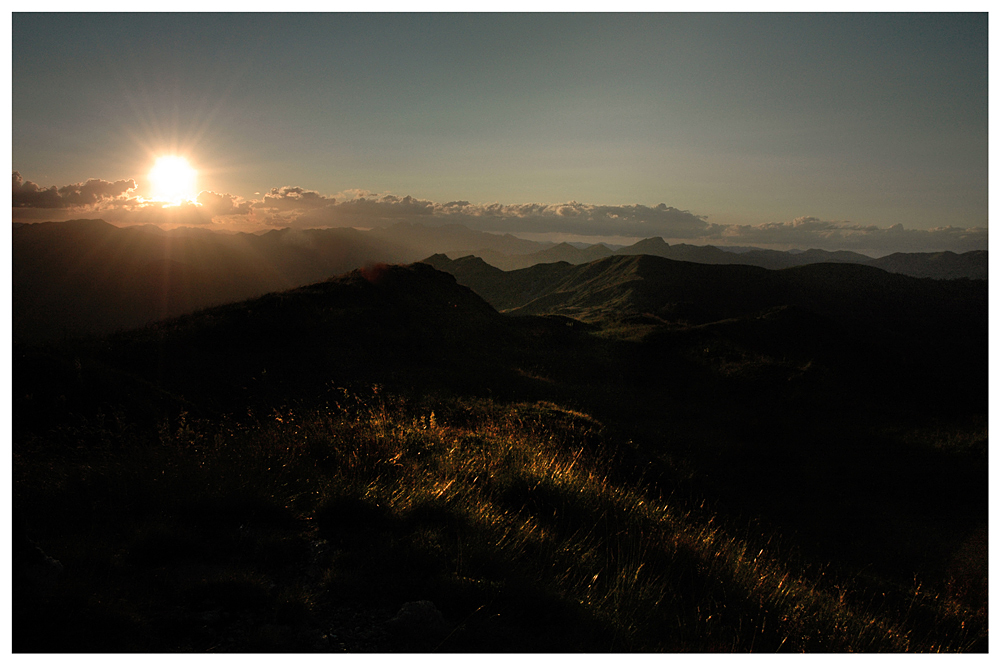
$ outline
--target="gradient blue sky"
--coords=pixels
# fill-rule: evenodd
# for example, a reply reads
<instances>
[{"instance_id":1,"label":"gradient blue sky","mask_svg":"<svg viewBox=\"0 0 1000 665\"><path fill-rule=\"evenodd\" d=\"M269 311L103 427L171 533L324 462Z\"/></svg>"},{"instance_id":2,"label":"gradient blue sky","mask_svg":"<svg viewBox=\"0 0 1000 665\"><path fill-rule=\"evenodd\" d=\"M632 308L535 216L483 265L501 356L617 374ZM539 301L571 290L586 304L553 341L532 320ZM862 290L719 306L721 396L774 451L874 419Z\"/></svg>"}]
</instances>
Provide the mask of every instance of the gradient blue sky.
<instances>
[{"instance_id":1,"label":"gradient blue sky","mask_svg":"<svg viewBox=\"0 0 1000 665\"><path fill-rule=\"evenodd\" d=\"M882 229L901 223L907 230L988 227L988 22L985 14L669 14L423 14L419 15L269 14L13 14L12 57L12 169L41 188L133 178L140 196L154 155L180 150L199 170L199 186L253 207L270 189L289 187L343 203L353 190L443 204L455 201L512 205L578 202L590 211L625 206L637 214L662 203L718 226L766 228L814 223ZM585 235L631 236L633 228L614 229L612 214L582 229ZM214 218L213 225L280 224L274 216ZM547 226L542 218L536 230L570 233L573 226ZM737 232L725 241L753 244Z\"/></svg>"}]
</instances>

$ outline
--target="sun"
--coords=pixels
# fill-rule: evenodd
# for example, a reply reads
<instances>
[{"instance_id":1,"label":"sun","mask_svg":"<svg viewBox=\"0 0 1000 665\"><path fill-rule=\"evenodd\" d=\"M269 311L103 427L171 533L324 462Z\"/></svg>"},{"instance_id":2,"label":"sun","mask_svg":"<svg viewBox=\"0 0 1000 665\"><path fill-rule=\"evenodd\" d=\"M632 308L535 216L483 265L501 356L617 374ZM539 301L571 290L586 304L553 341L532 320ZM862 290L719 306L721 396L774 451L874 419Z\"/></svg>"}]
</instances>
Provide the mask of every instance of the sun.
<instances>
[{"instance_id":1,"label":"sun","mask_svg":"<svg viewBox=\"0 0 1000 665\"><path fill-rule=\"evenodd\" d=\"M197 197L197 172L184 157L171 155L158 157L148 176L152 185L152 199L177 205L185 201L194 201Z\"/></svg>"}]
</instances>

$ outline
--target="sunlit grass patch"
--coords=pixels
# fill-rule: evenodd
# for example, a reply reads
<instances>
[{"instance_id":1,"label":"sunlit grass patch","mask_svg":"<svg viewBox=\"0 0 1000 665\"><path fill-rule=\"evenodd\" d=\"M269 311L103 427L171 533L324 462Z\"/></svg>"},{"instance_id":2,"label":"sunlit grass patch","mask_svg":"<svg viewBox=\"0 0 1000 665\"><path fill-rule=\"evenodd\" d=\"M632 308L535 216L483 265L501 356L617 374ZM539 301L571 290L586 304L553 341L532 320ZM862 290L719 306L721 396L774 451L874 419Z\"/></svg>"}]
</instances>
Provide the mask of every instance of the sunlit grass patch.
<instances>
[{"instance_id":1,"label":"sunlit grass patch","mask_svg":"<svg viewBox=\"0 0 1000 665\"><path fill-rule=\"evenodd\" d=\"M99 588L110 628L87 643L111 651L118 640L146 649L286 649L303 626L322 631L323 614L350 605L389 619L404 601L430 600L442 611L451 631L436 644L419 644L420 649L460 650L713 651L958 651L984 648L985 616L934 591L869 589L859 580L839 580L789 557L769 533L736 530L730 524L663 494L662 488L616 463L617 443L598 419L574 407L550 402L502 403L486 399L421 398L409 401L376 388L360 393L335 391L325 407L286 406L242 419L190 420L185 413L144 436L97 429L88 446L41 454L28 445L15 455L16 502L36 527L42 544L67 564L67 581L46 608L76 616L88 588ZM143 630L166 612L175 628L162 635ZM245 613L226 623L212 612ZM383 648L405 649L407 645L389 641ZM190 624L204 614L211 626ZM373 628L371 640L390 639ZM73 521L58 518L64 508Z\"/></svg>"}]
</instances>

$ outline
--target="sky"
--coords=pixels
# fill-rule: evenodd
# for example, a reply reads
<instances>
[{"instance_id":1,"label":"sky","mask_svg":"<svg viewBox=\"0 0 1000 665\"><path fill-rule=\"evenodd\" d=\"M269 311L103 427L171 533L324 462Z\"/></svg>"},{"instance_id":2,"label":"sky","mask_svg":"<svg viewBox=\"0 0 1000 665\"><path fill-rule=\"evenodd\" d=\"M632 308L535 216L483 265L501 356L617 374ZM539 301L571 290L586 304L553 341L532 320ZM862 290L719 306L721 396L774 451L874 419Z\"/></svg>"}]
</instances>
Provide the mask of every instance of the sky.
<instances>
[{"instance_id":1,"label":"sky","mask_svg":"<svg viewBox=\"0 0 1000 665\"><path fill-rule=\"evenodd\" d=\"M196 225L221 230L254 231L279 227L380 226L396 223L451 224L536 238L619 241L660 235L670 242L857 250L869 253L987 249L988 216L988 23L986 14L683 14L522 14L38 14L12 14L12 215L15 223L97 217L116 224ZM182 155L198 173L189 201L157 201L149 174L158 156Z\"/></svg>"}]
</instances>

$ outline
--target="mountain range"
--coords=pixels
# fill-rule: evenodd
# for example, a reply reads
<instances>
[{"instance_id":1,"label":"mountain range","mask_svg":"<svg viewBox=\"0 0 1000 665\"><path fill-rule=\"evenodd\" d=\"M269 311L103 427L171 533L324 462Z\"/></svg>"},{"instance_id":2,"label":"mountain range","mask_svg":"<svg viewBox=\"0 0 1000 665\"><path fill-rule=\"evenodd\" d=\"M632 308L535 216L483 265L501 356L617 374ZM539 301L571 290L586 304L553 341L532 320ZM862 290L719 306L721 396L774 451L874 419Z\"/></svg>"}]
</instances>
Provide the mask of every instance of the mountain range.
<instances>
[{"instance_id":1,"label":"mountain range","mask_svg":"<svg viewBox=\"0 0 1000 665\"><path fill-rule=\"evenodd\" d=\"M817 263L849 263L869 265L891 272L913 276L940 279L968 278L973 279L987 279L989 253L983 250L956 254L952 252L920 253L896 253L876 259L856 252L812 249L804 251L783 251L755 248L724 248L683 244L668 245L661 237L643 239L632 245L613 250L602 244L595 244L583 248L564 243L526 254L503 253L492 249L480 249L469 253L502 270L515 270L537 264L564 261L575 265L611 256L643 254L697 263L752 265L770 269L777 269ZM452 258L459 258L460 252L444 252Z\"/></svg>"},{"instance_id":2,"label":"mountain range","mask_svg":"<svg viewBox=\"0 0 1000 665\"><path fill-rule=\"evenodd\" d=\"M374 264L296 288L265 294L97 338L14 342L12 383L14 504L45 551L66 563L52 603L18 590L14 609L20 650L180 649L293 650L318 642L329 648L331 633L355 649L383 650L393 643L375 639L404 603L426 598L456 624L456 650L503 649L728 649L786 648L791 623L807 615L811 642L796 649L825 649L819 637L843 630L840 616L861 617L850 650L905 649L985 649L985 616L986 589L988 329L986 281L919 279L857 264L823 263L773 270L747 265L708 265L641 254L607 256L584 264L546 263L507 272L470 255L456 260L439 253L409 265ZM267 256L315 257L290 233L222 240L196 232L117 231L87 224L106 240L62 257L88 269L165 246L164 237L193 253L204 239ZM585 477L642 488L617 509L586 508L590 490L565 478L584 463ZM775 603L799 577L841 613L821 617ZM654 635L635 642L597 636L580 647L582 615ZM921 636L918 646L878 646L864 630L885 616L898 617L896 633ZM526 544L507 551L507 536L478 539L516 516ZM595 581L620 568L606 606L587 600ZM794 572L762 576L758 559L767 548ZM620 599L663 588L637 611L621 611ZM732 525L745 539L723 548L712 524ZM648 512L659 516L656 531L624 518ZM706 624L722 610L734 613L723 633ZM545 442L567 460L561 467L529 440ZM664 642L680 620L694 629ZM536 588L563 604L540 604ZM259 289L278 273L261 270ZM493 436L504 445L483 455ZM934 591L922 596L917 577ZM418 640L395 646L412 652ZM552 569L557 557L573 565Z\"/></svg>"},{"instance_id":3,"label":"mountain range","mask_svg":"<svg viewBox=\"0 0 1000 665\"><path fill-rule=\"evenodd\" d=\"M860 263L922 277L986 279L987 252L890 255L877 260L849 252L808 251L796 253L761 250L730 252L713 247L668 244L655 237L613 251L601 243L582 248L568 244L540 243L505 235L485 233L458 226L428 227L406 223L365 231L347 228L298 230L282 229L261 234L225 233L189 227L166 231L150 225L119 228L97 219L15 225L12 231L13 333L15 340L42 340L105 333L137 327L167 317L316 282L373 263L411 263L437 253L455 257L478 255L488 264L508 270L544 263L566 262L578 265L606 257L641 254L708 264L756 265L772 269L819 262Z\"/></svg>"},{"instance_id":4,"label":"mountain range","mask_svg":"<svg viewBox=\"0 0 1000 665\"><path fill-rule=\"evenodd\" d=\"M985 380L985 366L980 362L987 350L987 286L983 280L933 280L894 274L867 265L827 263L772 270L746 265L709 265L677 261L649 255L612 256L585 264L550 263L504 272L471 255L454 261L439 253L424 261L455 276L458 282L472 289L500 311L515 315L556 315L607 326L610 322L647 328L685 329L740 320L755 322L783 309L785 325L805 325L827 338L864 340L879 347L878 355L911 364L913 358L922 357L927 368L948 373L955 381L954 368L961 368L961 376Z\"/></svg>"}]
</instances>

